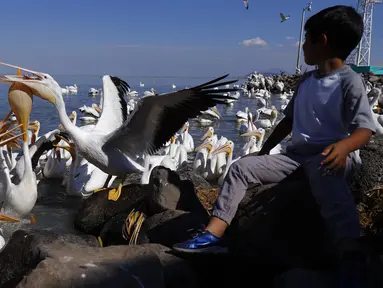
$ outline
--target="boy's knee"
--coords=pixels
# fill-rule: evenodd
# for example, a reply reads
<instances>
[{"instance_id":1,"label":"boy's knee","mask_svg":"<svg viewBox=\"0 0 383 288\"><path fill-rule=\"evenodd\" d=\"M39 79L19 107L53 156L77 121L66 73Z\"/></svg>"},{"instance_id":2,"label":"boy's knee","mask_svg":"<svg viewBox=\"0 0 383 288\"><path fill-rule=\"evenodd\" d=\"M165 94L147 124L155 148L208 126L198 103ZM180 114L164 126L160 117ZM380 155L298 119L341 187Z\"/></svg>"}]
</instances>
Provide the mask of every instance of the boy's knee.
<instances>
[{"instance_id":1,"label":"boy's knee","mask_svg":"<svg viewBox=\"0 0 383 288\"><path fill-rule=\"evenodd\" d=\"M231 164L229 169L228 173L237 173L242 171L244 164L243 166L244 162L243 159L240 159Z\"/></svg>"}]
</instances>

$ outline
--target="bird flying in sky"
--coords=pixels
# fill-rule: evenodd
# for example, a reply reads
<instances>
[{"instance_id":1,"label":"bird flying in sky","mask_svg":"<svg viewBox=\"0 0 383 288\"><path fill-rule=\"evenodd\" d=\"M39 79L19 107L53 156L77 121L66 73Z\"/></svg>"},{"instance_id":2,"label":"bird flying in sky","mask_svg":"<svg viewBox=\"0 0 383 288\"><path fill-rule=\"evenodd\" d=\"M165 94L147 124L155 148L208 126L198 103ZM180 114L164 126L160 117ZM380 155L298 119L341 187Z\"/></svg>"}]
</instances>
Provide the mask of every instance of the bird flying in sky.
<instances>
[{"instance_id":1,"label":"bird flying in sky","mask_svg":"<svg viewBox=\"0 0 383 288\"><path fill-rule=\"evenodd\" d=\"M281 21L281 23L284 22L290 18L290 15L285 16L283 13L280 13Z\"/></svg>"},{"instance_id":2,"label":"bird flying in sky","mask_svg":"<svg viewBox=\"0 0 383 288\"><path fill-rule=\"evenodd\" d=\"M243 4L244 3L246 9L248 9L249 6L248 1L249 0L243 0Z\"/></svg>"}]
</instances>

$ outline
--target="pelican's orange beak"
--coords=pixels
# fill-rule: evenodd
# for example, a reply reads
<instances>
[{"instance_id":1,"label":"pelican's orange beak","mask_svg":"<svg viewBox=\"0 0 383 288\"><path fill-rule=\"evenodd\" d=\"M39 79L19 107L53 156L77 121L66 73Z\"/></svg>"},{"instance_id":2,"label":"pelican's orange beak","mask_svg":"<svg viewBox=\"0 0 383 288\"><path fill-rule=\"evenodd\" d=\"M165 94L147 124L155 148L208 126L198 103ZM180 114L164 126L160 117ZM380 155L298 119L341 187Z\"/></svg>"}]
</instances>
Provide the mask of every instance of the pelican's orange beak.
<instances>
[{"instance_id":1,"label":"pelican's orange beak","mask_svg":"<svg viewBox=\"0 0 383 288\"><path fill-rule=\"evenodd\" d=\"M29 87L22 83L15 82L11 86L8 93L8 101L11 107L13 112L14 112L18 122L21 126L21 130L23 134L23 141L28 143L28 136L27 132L29 124L31 110L32 108L32 92Z\"/></svg>"},{"instance_id":2,"label":"pelican's orange beak","mask_svg":"<svg viewBox=\"0 0 383 288\"><path fill-rule=\"evenodd\" d=\"M212 153L213 156L218 154L220 153L224 153L224 152L228 153L228 155L232 154L232 149L230 144L228 143L227 143L223 145L214 150Z\"/></svg>"},{"instance_id":3,"label":"pelican's orange beak","mask_svg":"<svg viewBox=\"0 0 383 288\"><path fill-rule=\"evenodd\" d=\"M210 152L212 148L212 144L210 143L204 143L202 144L194 149L196 150L194 151L198 151L201 150L205 148L209 150Z\"/></svg>"},{"instance_id":4,"label":"pelican's orange beak","mask_svg":"<svg viewBox=\"0 0 383 288\"><path fill-rule=\"evenodd\" d=\"M212 137L213 135L213 131L212 133L211 129L208 129L208 130L203 136L200 140L202 141L209 137Z\"/></svg>"},{"instance_id":5,"label":"pelican's orange beak","mask_svg":"<svg viewBox=\"0 0 383 288\"><path fill-rule=\"evenodd\" d=\"M48 101L53 104L55 104L56 100L53 93L50 88L46 84L45 74L24 68L14 65L1 62L0 61L0 65L16 69L16 75L6 75L0 76L0 81L6 83L21 83L27 86L31 89L33 94L43 99ZM22 72L28 73L32 76L27 75L23 75Z\"/></svg>"}]
</instances>

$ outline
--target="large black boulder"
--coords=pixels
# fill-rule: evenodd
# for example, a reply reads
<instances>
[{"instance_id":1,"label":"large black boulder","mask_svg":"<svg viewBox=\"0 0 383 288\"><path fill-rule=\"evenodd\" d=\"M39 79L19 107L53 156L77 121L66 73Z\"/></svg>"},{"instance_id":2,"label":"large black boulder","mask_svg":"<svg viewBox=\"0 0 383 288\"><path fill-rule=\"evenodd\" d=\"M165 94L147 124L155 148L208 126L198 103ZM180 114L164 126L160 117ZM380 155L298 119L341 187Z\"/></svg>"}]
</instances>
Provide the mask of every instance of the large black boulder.
<instances>
[{"instance_id":1,"label":"large black boulder","mask_svg":"<svg viewBox=\"0 0 383 288\"><path fill-rule=\"evenodd\" d=\"M0 252L0 287L14 287L29 271L37 266L39 262L46 258L51 252L50 245L56 245L59 246L72 244L93 247L99 246L97 239L93 236L65 235L58 235L50 232L42 231L30 231L18 230L12 234L12 235L5 247Z\"/></svg>"}]
</instances>

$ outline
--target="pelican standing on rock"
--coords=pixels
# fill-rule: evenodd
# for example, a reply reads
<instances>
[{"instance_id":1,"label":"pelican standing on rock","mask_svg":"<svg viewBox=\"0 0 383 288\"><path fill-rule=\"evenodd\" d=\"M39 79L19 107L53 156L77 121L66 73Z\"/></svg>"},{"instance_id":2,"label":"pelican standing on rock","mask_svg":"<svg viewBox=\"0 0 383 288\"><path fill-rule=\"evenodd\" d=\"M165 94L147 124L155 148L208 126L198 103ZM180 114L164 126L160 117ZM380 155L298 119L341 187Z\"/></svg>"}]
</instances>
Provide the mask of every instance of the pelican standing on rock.
<instances>
[{"instance_id":1,"label":"pelican standing on rock","mask_svg":"<svg viewBox=\"0 0 383 288\"><path fill-rule=\"evenodd\" d=\"M67 115L60 86L49 74L38 72L1 62L0 64L23 71L31 75L6 75L0 77L0 81L8 83L20 82L29 87L35 95L54 104L58 112L60 121L66 131L71 137L80 155L107 174L124 177L128 173L144 171L144 167L136 162L137 155L147 154L152 155L164 145L184 124L188 119L196 117L209 108L222 103L229 97L221 94L236 91L236 89L225 89L215 90L211 88L237 82L237 80L219 82L229 75L223 76L198 86L162 95L150 96L140 99L134 112L127 119L127 105L124 97L130 90L129 85L124 81L116 77L108 75L103 76L103 96L102 113L92 132L83 131L71 122ZM109 194L109 199L116 201L121 193L122 185L121 183L115 195Z\"/></svg>"}]
</instances>

